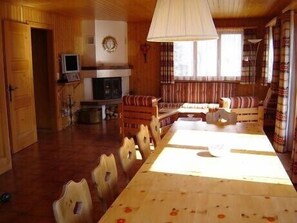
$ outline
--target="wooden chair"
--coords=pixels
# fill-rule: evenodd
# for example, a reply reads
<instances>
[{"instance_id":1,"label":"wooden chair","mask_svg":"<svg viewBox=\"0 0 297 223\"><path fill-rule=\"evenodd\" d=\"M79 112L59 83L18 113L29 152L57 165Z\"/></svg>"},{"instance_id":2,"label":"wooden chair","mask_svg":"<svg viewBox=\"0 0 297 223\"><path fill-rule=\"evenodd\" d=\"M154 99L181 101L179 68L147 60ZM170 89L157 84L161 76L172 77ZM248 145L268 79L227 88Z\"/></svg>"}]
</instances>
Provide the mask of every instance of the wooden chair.
<instances>
[{"instance_id":1,"label":"wooden chair","mask_svg":"<svg viewBox=\"0 0 297 223\"><path fill-rule=\"evenodd\" d=\"M152 116L152 119L149 125L149 127L152 138L153 143L155 148L157 148L157 147L161 140L160 123L158 119L154 116Z\"/></svg>"},{"instance_id":2,"label":"wooden chair","mask_svg":"<svg viewBox=\"0 0 297 223\"><path fill-rule=\"evenodd\" d=\"M237 120L237 114L233 112L229 112L224 109L219 109L218 111L214 112L208 112L206 115L206 122L209 124L236 124Z\"/></svg>"},{"instance_id":3,"label":"wooden chair","mask_svg":"<svg viewBox=\"0 0 297 223\"><path fill-rule=\"evenodd\" d=\"M100 160L98 165L92 172L92 179L96 186L97 192L100 200L102 204L103 211L106 211L107 209L112 203L116 198L118 195L118 175L115 158L113 154L107 155L104 154L100 156Z\"/></svg>"},{"instance_id":4,"label":"wooden chair","mask_svg":"<svg viewBox=\"0 0 297 223\"><path fill-rule=\"evenodd\" d=\"M119 149L119 156L121 165L126 178L126 180L128 183L132 176L131 171L134 164L135 166L136 160L136 154L135 143L133 138L129 139L130 138L126 137L123 139L123 143L122 145Z\"/></svg>"},{"instance_id":5,"label":"wooden chair","mask_svg":"<svg viewBox=\"0 0 297 223\"><path fill-rule=\"evenodd\" d=\"M221 98L220 101L220 107L231 111L237 114L237 122L250 122L259 123L259 125L263 126L264 120L264 109L263 105L261 105L259 100L257 97L251 96L235 96L237 97Z\"/></svg>"},{"instance_id":6,"label":"wooden chair","mask_svg":"<svg viewBox=\"0 0 297 223\"><path fill-rule=\"evenodd\" d=\"M93 222L92 215L92 202L90 193L88 185L86 180L82 179L81 181L77 183L71 180L63 187L63 191L61 197L53 203L53 210L56 222L59 223L89 223Z\"/></svg>"},{"instance_id":7,"label":"wooden chair","mask_svg":"<svg viewBox=\"0 0 297 223\"><path fill-rule=\"evenodd\" d=\"M263 106L259 106L255 108L237 108L231 109L231 112L233 112L237 114L237 122L250 122L259 123L260 127L264 125L264 108Z\"/></svg>"},{"instance_id":8,"label":"wooden chair","mask_svg":"<svg viewBox=\"0 0 297 223\"><path fill-rule=\"evenodd\" d=\"M140 129L136 135L136 138L139 149L140 152L143 160L145 161L149 156L151 152L150 147L150 137L149 133L148 126L141 124L140 127Z\"/></svg>"}]
</instances>

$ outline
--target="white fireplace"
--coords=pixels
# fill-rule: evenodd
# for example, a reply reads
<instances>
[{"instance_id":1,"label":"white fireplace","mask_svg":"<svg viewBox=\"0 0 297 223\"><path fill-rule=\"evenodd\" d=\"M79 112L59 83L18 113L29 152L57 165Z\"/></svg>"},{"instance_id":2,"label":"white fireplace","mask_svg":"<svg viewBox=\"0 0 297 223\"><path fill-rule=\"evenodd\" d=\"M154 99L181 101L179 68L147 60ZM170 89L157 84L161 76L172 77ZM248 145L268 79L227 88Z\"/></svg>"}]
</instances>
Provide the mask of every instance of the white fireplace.
<instances>
[{"instance_id":1,"label":"white fireplace","mask_svg":"<svg viewBox=\"0 0 297 223\"><path fill-rule=\"evenodd\" d=\"M84 83L84 100L94 100L92 92L92 78L122 77L122 94L124 95L129 93L129 77L131 74L131 70L128 65L127 29L127 23L123 21L114 21L84 20L82 23L83 47L83 54L81 58L82 69L80 75ZM103 39L108 36L112 36L116 40L117 44L116 50L112 52L107 52L104 48L102 44Z\"/></svg>"}]
</instances>

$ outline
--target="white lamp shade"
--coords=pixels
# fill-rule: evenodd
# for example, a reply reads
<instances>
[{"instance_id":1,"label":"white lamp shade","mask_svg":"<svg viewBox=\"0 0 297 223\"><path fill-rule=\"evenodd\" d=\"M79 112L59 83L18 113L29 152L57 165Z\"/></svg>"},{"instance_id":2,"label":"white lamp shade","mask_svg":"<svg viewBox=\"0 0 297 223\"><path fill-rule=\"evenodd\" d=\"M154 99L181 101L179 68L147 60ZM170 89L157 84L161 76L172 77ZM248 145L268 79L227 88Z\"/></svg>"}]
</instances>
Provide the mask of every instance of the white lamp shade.
<instances>
[{"instance_id":1,"label":"white lamp shade","mask_svg":"<svg viewBox=\"0 0 297 223\"><path fill-rule=\"evenodd\" d=\"M262 39L248 39L248 43L249 42L253 44L259 43Z\"/></svg>"},{"instance_id":2,"label":"white lamp shade","mask_svg":"<svg viewBox=\"0 0 297 223\"><path fill-rule=\"evenodd\" d=\"M219 39L212 19L207 0L157 0L157 2L149 32L147 37L147 41L158 42L190 41L200 40Z\"/></svg>"}]
</instances>

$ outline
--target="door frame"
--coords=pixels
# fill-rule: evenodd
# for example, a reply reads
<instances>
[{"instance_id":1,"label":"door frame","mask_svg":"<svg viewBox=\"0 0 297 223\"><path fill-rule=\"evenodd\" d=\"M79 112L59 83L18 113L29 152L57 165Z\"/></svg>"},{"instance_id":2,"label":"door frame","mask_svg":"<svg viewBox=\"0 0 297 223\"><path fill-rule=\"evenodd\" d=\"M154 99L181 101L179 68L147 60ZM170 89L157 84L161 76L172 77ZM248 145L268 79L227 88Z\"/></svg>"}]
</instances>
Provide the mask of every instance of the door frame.
<instances>
[{"instance_id":1,"label":"door frame","mask_svg":"<svg viewBox=\"0 0 297 223\"><path fill-rule=\"evenodd\" d=\"M47 34L47 43L48 59L47 64L48 62L48 73L49 93L51 99L53 99L49 101L51 109L50 112L52 118L51 119L51 131L58 131L58 101L56 93L57 91L57 79L56 79L58 75L54 75L56 69L55 65L55 61L54 57L55 53L54 48L54 30L52 26L53 25L38 23L29 21L26 23L30 26L31 30L34 29L39 29L46 30ZM34 77L34 72L33 75Z\"/></svg>"}]
</instances>

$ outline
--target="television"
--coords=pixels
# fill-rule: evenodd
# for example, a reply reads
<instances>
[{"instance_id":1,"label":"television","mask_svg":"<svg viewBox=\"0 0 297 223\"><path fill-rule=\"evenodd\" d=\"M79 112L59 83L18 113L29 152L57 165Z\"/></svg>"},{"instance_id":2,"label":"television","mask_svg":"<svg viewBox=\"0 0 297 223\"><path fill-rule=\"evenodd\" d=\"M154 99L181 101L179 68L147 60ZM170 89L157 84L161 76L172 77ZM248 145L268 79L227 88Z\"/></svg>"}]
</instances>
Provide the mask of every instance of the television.
<instances>
[{"instance_id":1,"label":"television","mask_svg":"<svg viewBox=\"0 0 297 223\"><path fill-rule=\"evenodd\" d=\"M80 64L79 55L77 54L61 54L61 60L62 72L63 74L70 73L76 73L80 71Z\"/></svg>"}]
</instances>

